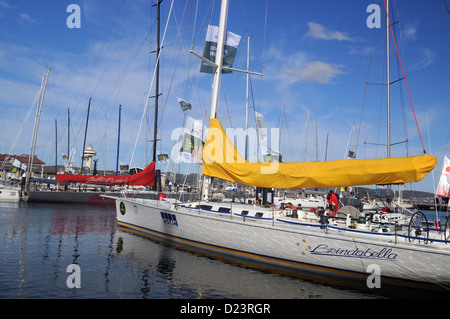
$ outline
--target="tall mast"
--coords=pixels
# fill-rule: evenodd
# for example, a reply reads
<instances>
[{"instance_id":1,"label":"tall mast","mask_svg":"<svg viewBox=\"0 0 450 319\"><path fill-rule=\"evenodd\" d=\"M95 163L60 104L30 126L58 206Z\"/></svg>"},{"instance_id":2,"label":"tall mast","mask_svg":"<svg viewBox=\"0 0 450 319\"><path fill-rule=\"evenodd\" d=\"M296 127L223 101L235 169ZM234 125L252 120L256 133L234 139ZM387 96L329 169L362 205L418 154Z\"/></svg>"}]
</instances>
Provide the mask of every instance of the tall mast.
<instances>
[{"instance_id":1,"label":"tall mast","mask_svg":"<svg viewBox=\"0 0 450 319\"><path fill-rule=\"evenodd\" d=\"M156 58L156 71L155 94L155 104L154 127L153 150L153 162L157 163L156 162L157 137L158 123L158 108L159 86L159 77L160 55L160 4L163 0L157 0L157 35ZM155 180L153 188L157 191L161 191L161 177L160 170L155 170Z\"/></svg>"},{"instance_id":2,"label":"tall mast","mask_svg":"<svg viewBox=\"0 0 450 319\"><path fill-rule=\"evenodd\" d=\"M67 152L67 156L69 159L70 151L70 108L68 108L68 139Z\"/></svg>"},{"instance_id":3,"label":"tall mast","mask_svg":"<svg viewBox=\"0 0 450 319\"><path fill-rule=\"evenodd\" d=\"M310 110L308 110L308 114L307 118L306 129L305 146L304 156L304 160L306 163L307 149L308 139L309 123L310 114Z\"/></svg>"},{"instance_id":4,"label":"tall mast","mask_svg":"<svg viewBox=\"0 0 450 319\"><path fill-rule=\"evenodd\" d=\"M387 24L386 31L386 36L387 40L386 44L387 52L387 105L387 158L391 157L391 136L390 103L390 33L389 35L390 30L389 7L389 0L387 0L386 3L386 26Z\"/></svg>"},{"instance_id":5,"label":"tall mast","mask_svg":"<svg viewBox=\"0 0 450 319\"><path fill-rule=\"evenodd\" d=\"M115 174L117 177L118 173L119 163L119 159L120 141L120 135L121 117L121 105L119 105L119 117L118 130L118 134L117 151L116 166L116 170Z\"/></svg>"},{"instance_id":6,"label":"tall mast","mask_svg":"<svg viewBox=\"0 0 450 319\"><path fill-rule=\"evenodd\" d=\"M215 64L217 65L215 72L213 84L210 118L217 118L217 110L220 91L221 78L222 72L223 62L224 48L226 32L228 11L228 0L222 0L219 26L217 47Z\"/></svg>"},{"instance_id":7,"label":"tall mast","mask_svg":"<svg viewBox=\"0 0 450 319\"><path fill-rule=\"evenodd\" d=\"M104 174L106 177L106 113L104 116Z\"/></svg>"},{"instance_id":8,"label":"tall mast","mask_svg":"<svg viewBox=\"0 0 450 319\"><path fill-rule=\"evenodd\" d=\"M55 168L54 166L55 170L55 177L56 179L57 171L57 163L58 155L57 132L57 119L55 119Z\"/></svg>"},{"instance_id":9,"label":"tall mast","mask_svg":"<svg viewBox=\"0 0 450 319\"><path fill-rule=\"evenodd\" d=\"M154 129L153 150L153 161L156 162L156 148L157 144L158 114L158 108L159 86L159 72L160 38L160 4L162 0L158 0L156 5L157 7L157 34L156 39L157 43L156 48L156 71L155 94L155 106L154 125Z\"/></svg>"},{"instance_id":10,"label":"tall mast","mask_svg":"<svg viewBox=\"0 0 450 319\"><path fill-rule=\"evenodd\" d=\"M90 106L92 98L89 99L87 114L85 130L84 142L82 152L81 161L81 165L80 174L83 175L83 167L84 155L87 133L88 127L88 123L90 110Z\"/></svg>"},{"instance_id":11,"label":"tall mast","mask_svg":"<svg viewBox=\"0 0 450 319\"><path fill-rule=\"evenodd\" d=\"M318 130L317 119L315 123L316 125L316 161L318 161Z\"/></svg>"},{"instance_id":12,"label":"tall mast","mask_svg":"<svg viewBox=\"0 0 450 319\"><path fill-rule=\"evenodd\" d=\"M281 140L282 124L283 118L284 102L282 105L280 119L279 131L280 129L279 136L279 142L278 146L279 150L279 153L281 153ZM281 160L279 159L278 159L279 161Z\"/></svg>"},{"instance_id":13,"label":"tall mast","mask_svg":"<svg viewBox=\"0 0 450 319\"><path fill-rule=\"evenodd\" d=\"M246 92L246 113L245 132L245 160L248 160L248 121L249 115L248 111L249 105L249 76L250 78L249 69L249 63L250 43L250 36L247 36L248 40L247 53L247 73Z\"/></svg>"},{"instance_id":14,"label":"tall mast","mask_svg":"<svg viewBox=\"0 0 450 319\"><path fill-rule=\"evenodd\" d=\"M32 173L32 169L34 160L35 150L36 144L39 125L45 93L49 75L51 69L49 69L48 68L47 75L43 77L41 85L41 91L39 99L38 106L36 111L36 115L33 132L31 147L30 153L28 161L28 174L26 174L26 178L27 178L26 182L28 183Z\"/></svg>"},{"instance_id":15,"label":"tall mast","mask_svg":"<svg viewBox=\"0 0 450 319\"><path fill-rule=\"evenodd\" d=\"M217 110L220 90L221 78L223 63L223 59L225 39L227 22L228 10L228 0L222 0L221 6L219 27L218 36L216 55L215 63L217 66L215 70L214 81L213 80L212 92L211 109L210 118L217 118ZM204 180L202 192L202 199L207 200L209 196L209 186L211 182L211 177L207 176L204 176Z\"/></svg>"}]
</instances>

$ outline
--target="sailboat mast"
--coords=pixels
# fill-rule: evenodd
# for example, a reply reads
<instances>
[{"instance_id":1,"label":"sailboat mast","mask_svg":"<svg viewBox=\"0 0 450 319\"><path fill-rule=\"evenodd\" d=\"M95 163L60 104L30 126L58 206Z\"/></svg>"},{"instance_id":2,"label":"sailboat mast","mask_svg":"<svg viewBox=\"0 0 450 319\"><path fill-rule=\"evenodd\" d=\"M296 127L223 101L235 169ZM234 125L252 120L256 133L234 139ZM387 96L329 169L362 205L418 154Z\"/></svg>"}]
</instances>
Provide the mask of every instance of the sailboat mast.
<instances>
[{"instance_id":1,"label":"sailboat mast","mask_svg":"<svg viewBox=\"0 0 450 319\"><path fill-rule=\"evenodd\" d=\"M249 69L249 63L250 43L250 36L247 36L248 40L247 53L247 72L246 91L246 111L245 130L245 160L248 160L248 123L249 115L248 111L249 107L249 76L250 78Z\"/></svg>"},{"instance_id":2,"label":"sailboat mast","mask_svg":"<svg viewBox=\"0 0 450 319\"><path fill-rule=\"evenodd\" d=\"M104 116L104 174L106 177L106 113Z\"/></svg>"},{"instance_id":3,"label":"sailboat mast","mask_svg":"<svg viewBox=\"0 0 450 319\"><path fill-rule=\"evenodd\" d=\"M217 47L215 63L217 66L215 73L213 85L212 94L211 109L210 118L217 118L217 110L220 91L221 78L223 63L224 48L226 32L228 11L228 0L222 0L220 18L219 26Z\"/></svg>"},{"instance_id":4,"label":"sailboat mast","mask_svg":"<svg viewBox=\"0 0 450 319\"><path fill-rule=\"evenodd\" d=\"M119 107L119 117L118 130L118 134L117 151L116 166L116 170L115 174L116 176L118 175L119 161L120 142L120 135L121 117L121 110L122 108L120 104Z\"/></svg>"},{"instance_id":5,"label":"sailboat mast","mask_svg":"<svg viewBox=\"0 0 450 319\"><path fill-rule=\"evenodd\" d=\"M229 4L228 0L222 0L221 6L219 27L218 36L216 55L215 63L217 67L215 71L214 79L212 89L212 94L211 107L210 118L217 118L217 112L220 89L222 71L225 39L227 23L228 9ZM202 199L207 200L209 197L209 187L211 183L211 177L207 176L204 176L204 181L202 189Z\"/></svg>"},{"instance_id":6,"label":"sailboat mast","mask_svg":"<svg viewBox=\"0 0 450 319\"><path fill-rule=\"evenodd\" d=\"M70 108L68 108L68 139L67 152L67 156L69 159L70 149Z\"/></svg>"},{"instance_id":7,"label":"sailboat mast","mask_svg":"<svg viewBox=\"0 0 450 319\"><path fill-rule=\"evenodd\" d=\"M310 110L308 110L308 114L307 118L306 129L305 146L304 156L304 160L306 163L307 150L308 138L309 124Z\"/></svg>"},{"instance_id":8,"label":"sailboat mast","mask_svg":"<svg viewBox=\"0 0 450 319\"><path fill-rule=\"evenodd\" d=\"M153 161L156 162L156 151L157 141L158 119L158 108L159 86L159 72L160 38L160 6L161 0L158 0L156 5L157 7L157 28L156 43L157 41L156 50L156 64L155 99L155 106L154 125L154 129L153 150Z\"/></svg>"},{"instance_id":9,"label":"sailboat mast","mask_svg":"<svg viewBox=\"0 0 450 319\"><path fill-rule=\"evenodd\" d=\"M88 126L89 116L90 110L90 106L92 98L89 99L87 114L86 121L86 123L84 139L83 147L82 152L81 161L81 165L80 174L83 175L83 168L84 154L87 134Z\"/></svg>"},{"instance_id":10,"label":"sailboat mast","mask_svg":"<svg viewBox=\"0 0 450 319\"><path fill-rule=\"evenodd\" d=\"M57 174L57 167L58 151L57 134L57 119L55 119L55 167L54 165L55 173L55 178Z\"/></svg>"},{"instance_id":11,"label":"sailboat mast","mask_svg":"<svg viewBox=\"0 0 450 319\"><path fill-rule=\"evenodd\" d=\"M283 114L284 108L284 104L283 102L281 109L280 120L279 131L280 129L279 136L279 143L278 145L279 151L281 154L281 136L282 128ZM281 160L279 159L278 159L279 161ZM281 155L280 153L279 156Z\"/></svg>"},{"instance_id":12,"label":"sailboat mast","mask_svg":"<svg viewBox=\"0 0 450 319\"><path fill-rule=\"evenodd\" d=\"M40 119L45 93L48 81L49 74L51 69L48 69L47 74L47 75L43 77L41 85L41 91L39 99L38 107L37 107L33 133L30 153L28 161L28 174L26 174L26 182L28 183L32 173L32 171L34 160L35 152L37 137L39 126Z\"/></svg>"},{"instance_id":13,"label":"sailboat mast","mask_svg":"<svg viewBox=\"0 0 450 319\"><path fill-rule=\"evenodd\" d=\"M387 0L386 3L386 26L387 24L386 31L386 36L387 60L386 58L387 64L387 158L391 158L391 131L390 108L390 33L389 35L390 30L389 7L389 0Z\"/></svg>"},{"instance_id":14,"label":"sailboat mast","mask_svg":"<svg viewBox=\"0 0 450 319\"><path fill-rule=\"evenodd\" d=\"M35 140L37 132L37 127L39 120L39 114L42 96L43 89L46 77L44 75L42 78L40 92L38 104L37 106L35 119L34 124L33 131L30 148L29 159L28 157L27 168L28 172L31 174L32 171L31 164L33 161L35 143L36 141ZM29 177L27 174L27 178Z\"/></svg>"},{"instance_id":15,"label":"sailboat mast","mask_svg":"<svg viewBox=\"0 0 450 319\"><path fill-rule=\"evenodd\" d=\"M160 4L163 0L157 0L157 34L156 57L156 66L155 97L155 104L154 127L153 150L153 157L152 161L156 163L157 136L158 126L158 109L159 87L159 77L160 55L160 49L161 51L160 44ZM155 170L155 180L153 188L157 191L161 191L161 175L160 170Z\"/></svg>"}]
</instances>

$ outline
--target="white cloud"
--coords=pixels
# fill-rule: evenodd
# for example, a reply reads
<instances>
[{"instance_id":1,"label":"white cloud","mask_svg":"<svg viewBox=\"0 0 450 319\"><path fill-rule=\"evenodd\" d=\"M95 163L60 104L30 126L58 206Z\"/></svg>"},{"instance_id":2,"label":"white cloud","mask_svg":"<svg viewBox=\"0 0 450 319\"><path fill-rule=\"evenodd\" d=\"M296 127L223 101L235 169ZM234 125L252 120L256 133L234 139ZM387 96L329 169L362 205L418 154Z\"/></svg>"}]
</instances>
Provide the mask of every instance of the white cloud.
<instances>
[{"instance_id":1,"label":"white cloud","mask_svg":"<svg viewBox=\"0 0 450 319\"><path fill-rule=\"evenodd\" d=\"M286 68L284 69L287 74L301 80L309 82L328 83L334 78L338 75L343 73L342 70L342 66L321 61L312 61L304 63L300 68Z\"/></svg>"},{"instance_id":2,"label":"white cloud","mask_svg":"<svg viewBox=\"0 0 450 319\"><path fill-rule=\"evenodd\" d=\"M5 1L1 0L0 1L0 19L5 17L7 15L11 14L11 12L15 12L17 8L14 6Z\"/></svg>"},{"instance_id":3,"label":"white cloud","mask_svg":"<svg viewBox=\"0 0 450 319\"><path fill-rule=\"evenodd\" d=\"M26 22L29 23L36 23L36 19L35 21L27 12L18 13L19 9L19 8L3 0L0 0L0 9L4 9L3 10L12 12L16 15L17 14L20 21ZM1 16L1 11L0 13L0 18Z\"/></svg>"},{"instance_id":4,"label":"white cloud","mask_svg":"<svg viewBox=\"0 0 450 319\"><path fill-rule=\"evenodd\" d=\"M313 83L320 83L322 84L329 83L337 76L343 73L342 68L344 66L317 60L310 60L305 54L300 52L286 59L291 62L286 64L283 67L283 74L288 76L288 82L292 84L298 81L303 81Z\"/></svg>"},{"instance_id":5,"label":"white cloud","mask_svg":"<svg viewBox=\"0 0 450 319\"><path fill-rule=\"evenodd\" d=\"M412 22L414 23L407 23L402 33L405 40L414 40L416 39L416 35L418 28L418 23L416 22Z\"/></svg>"},{"instance_id":6,"label":"white cloud","mask_svg":"<svg viewBox=\"0 0 450 319\"><path fill-rule=\"evenodd\" d=\"M427 67L433 63L435 61L436 57L436 52L433 51L427 48L425 48L420 50L421 56L419 60L415 63L413 65L411 68L414 69L423 69Z\"/></svg>"},{"instance_id":7,"label":"white cloud","mask_svg":"<svg viewBox=\"0 0 450 319\"><path fill-rule=\"evenodd\" d=\"M28 13L24 12L19 15L19 18L23 21L30 23L34 23L36 22L33 18L32 19Z\"/></svg>"},{"instance_id":8,"label":"white cloud","mask_svg":"<svg viewBox=\"0 0 450 319\"><path fill-rule=\"evenodd\" d=\"M357 45L355 46L351 45L349 48L348 54L353 55L361 55L365 56L369 55L374 51L376 51L376 48L374 47Z\"/></svg>"},{"instance_id":9,"label":"white cloud","mask_svg":"<svg viewBox=\"0 0 450 319\"><path fill-rule=\"evenodd\" d=\"M16 8L5 1L0 1L0 8L2 8L8 10L13 10Z\"/></svg>"},{"instance_id":10,"label":"white cloud","mask_svg":"<svg viewBox=\"0 0 450 319\"><path fill-rule=\"evenodd\" d=\"M335 31L329 30L324 26L320 24L312 22L308 22L308 25L309 29L306 35L311 37L325 40L352 41L353 39L348 36L344 33L339 31Z\"/></svg>"},{"instance_id":11,"label":"white cloud","mask_svg":"<svg viewBox=\"0 0 450 319\"><path fill-rule=\"evenodd\" d=\"M271 60L264 72L264 78L274 80L280 84L280 88L294 85L299 82L304 82L324 84L330 83L339 75L344 73L343 69L343 65L328 62L320 60L302 51L298 51L292 54L286 56L285 52L280 51L277 47L273 47L268 50L268 55Z\"/></svg>"}]
</instances>

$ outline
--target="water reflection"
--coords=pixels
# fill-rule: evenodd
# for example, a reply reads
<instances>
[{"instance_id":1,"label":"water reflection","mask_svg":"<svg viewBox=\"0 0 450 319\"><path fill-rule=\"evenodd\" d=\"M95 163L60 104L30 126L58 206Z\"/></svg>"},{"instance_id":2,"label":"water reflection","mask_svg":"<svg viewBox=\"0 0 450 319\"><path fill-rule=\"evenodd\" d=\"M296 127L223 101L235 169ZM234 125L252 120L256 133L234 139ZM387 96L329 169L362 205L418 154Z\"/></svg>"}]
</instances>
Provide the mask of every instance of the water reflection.
<instances>
[{"instance_id":1,"label":"water reflection","mask_svg":"<svg viewBox=\"0 0 450 319\"><path fill-rule=\"evenodd\" d=\"M29 203L0 203L0 298L156 298L251 298L274 299L349 298L379 298L367 292L361 292L351 288L332 285L327 282L305 277L299 278L283 273L252 267L245 263L232 262L224 258L205 254L172 246L117 228L115 212L107 207L76 205ZM66 270L69 265L75 263L81 267L81 288L69 289L65 283L69 275Z\"/></svg>"},{"instance_id":2,"label":"water reflection","mask_svg":"<svg viewBox=\"0 0 450 319\"><path fill-rule=\"evenodd\" d=\"M162 282L167 293L172 298L248 298L279 299L342 298L374 298L369 294L365 294L355 290L346 290L324 284L320 284L282 274L249 267L245 265L215 258L204 254L174 247L131 233L120 228L115 235L114 246L114 253L118 259L123 259L137 264L144 270L138 275L143 292L156 291L160 290ZM149 273L157 277L149 281Z\"/></svg>"},{"instance_id":3,"label":"water reflection","mask_svg":"<svg viewBox=\"0 0 450 319\"><path fill-rule=\"evenodd\" d=\"M114 212L110 210L85 206L54 204L22 203L12 203L0 202L0 298L62 298L83 295L76 291L67 288L66 281L68 274L66 270L67 266L73 263L80 264L83 270L83 274L91 274L89 269L98 268L97 262L103 263L106 247L111 246L116 228L116 221Z\"/></svg>"}]
</instances>

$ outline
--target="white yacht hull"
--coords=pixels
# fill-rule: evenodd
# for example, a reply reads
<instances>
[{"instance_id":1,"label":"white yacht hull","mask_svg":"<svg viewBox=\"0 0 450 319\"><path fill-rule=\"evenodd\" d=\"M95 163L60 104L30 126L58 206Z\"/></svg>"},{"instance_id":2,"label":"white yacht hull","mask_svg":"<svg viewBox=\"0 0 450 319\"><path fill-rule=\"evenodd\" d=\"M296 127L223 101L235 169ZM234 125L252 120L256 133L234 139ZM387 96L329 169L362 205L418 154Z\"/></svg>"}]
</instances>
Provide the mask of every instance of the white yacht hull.
<instances>
[{"instance_id":1,"label":"white yacht hull","mask_svg":"<svg viewBox=\"0 0 450 319\"><path fill-rule=\"evenodd\" d=\"M247 259L293 270L310 271L366 280L372 273L374 269L379 269L382 282L399 283L425 283L440 286L450 286L450 275L448 268L450 261L450 249L443 243L428 245L409 243L407 239L392 234L382 234L334 228L330 227L325 229L317 223L309 223L289 222L288 218L271 220L246 219L239 215L205 212L192 208L177 207L163 202L116 198L116 210L119 225L174 242L186 246L191 246L240 259Z\"/></svg>"},{"instance_id":2,"label":"white yacht hull","mask_svg":"<svg viewBox=\"0 0 450 319\"><path fill-rule=\"evenodd\" d=\"M16 188L6 187L2 188L0 188L0 201L20 201L20 189Z\"/></svg>"}]
</instances>

